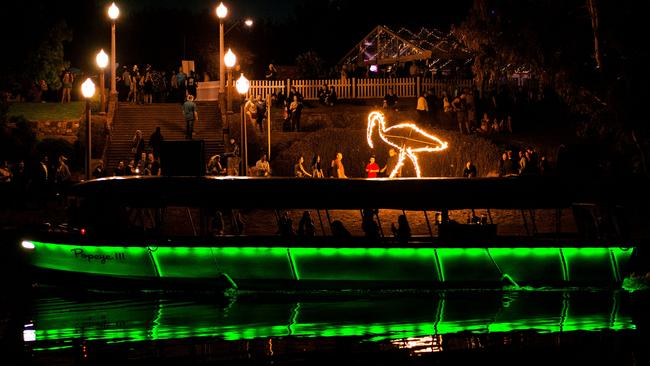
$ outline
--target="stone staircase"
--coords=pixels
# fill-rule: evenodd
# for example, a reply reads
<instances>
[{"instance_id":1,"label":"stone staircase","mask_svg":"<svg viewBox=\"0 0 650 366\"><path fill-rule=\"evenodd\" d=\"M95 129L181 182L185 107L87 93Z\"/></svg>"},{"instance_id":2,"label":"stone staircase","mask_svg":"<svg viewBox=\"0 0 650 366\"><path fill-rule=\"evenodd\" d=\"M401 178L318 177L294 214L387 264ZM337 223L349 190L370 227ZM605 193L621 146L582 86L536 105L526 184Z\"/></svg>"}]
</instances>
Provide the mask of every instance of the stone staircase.
<instances>
[{"instance_id":1,"label":"stone staircase","mask_svg":"<svg viewBox=\"0 0 650 366\"><path fill-rule=\"evenodd\" d=\"M150 135L155 131L156 127L161 127L161 133L166 141L185 139L185 123L182 112L181 105L177 103L157 103L146 105L136 105L120 102L115 113L112 132L106 156L106 165L110 174L122 159L127 165L132 156L131 150L133 137L136 130L141 130L145 141L145 147L149 150L148 143ZM217 102L197 102L199 122L194 125L195 140L204 140L205 148L205 163L213 154L223 154L224 147L221 118Z\"/></svg>"}]
</instances>

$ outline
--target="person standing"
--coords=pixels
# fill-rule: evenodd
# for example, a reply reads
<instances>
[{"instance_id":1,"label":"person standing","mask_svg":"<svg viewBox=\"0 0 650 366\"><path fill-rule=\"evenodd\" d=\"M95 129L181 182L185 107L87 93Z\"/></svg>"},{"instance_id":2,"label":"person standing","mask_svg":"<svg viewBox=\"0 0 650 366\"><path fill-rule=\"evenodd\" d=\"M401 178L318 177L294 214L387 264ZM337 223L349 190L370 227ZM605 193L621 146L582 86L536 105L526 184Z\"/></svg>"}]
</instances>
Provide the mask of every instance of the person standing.
<instances>
[{"instance_id":1,"label":"person standing","mask_svg":"<svg viewBox=\"0 0 650 366\"><path fill-rule=\"evenodd\" d=\"M234 138L231 138L228 145L226 146L224 156L226 159L227 175L232 175L236 176L239 175L239 166L240 162L239 155L239 146L236 142Z\"/></svg>"},{"instance_id":2,"label":"person standing","mask_svg":"<svg viewBox=\"0 0 650 366\"><path fill-rule=\"evenodd\" d=\"M276 80L277 76L277 70L273 64L269 64L268 68L265 74L265 79L268 80Z\"/></svg>"},{"instance_id":3,"label":"person standing","mask_svg":"<svg viewBox=\"0 0 650 366\"><path fill-rule=\"evenodd\" d=\"M297 232L298 236L309 237L313 237L315 234L315 226L311 217L309 211L304 211L299 223Z\"/></svg>"},{"instance_id":4,"label":"person standing","mask_svg":"<svg viewBox=\"0 0 650 366\"><path fill-rule=\"evenodd\" d=\"M463 177L469 178L473 178L477 177L477 169L475 165L473 164L471 160L469 160L468 162L467 160L463 173Z\"/></svg>"},{"instance_id":5,"label":"person standing","mask_svg":"<svg viewBox=\"0 0 650 366\"><path fill-rule=\"evenodd\" d=\"M378 174L380 171L379 165L377 164L375 160L376 160L374 156L371 156L369 160L369 164L366 165L367 178L376 178Z\"/></svg>"},{"instance_id":6,"label":"person standing","mask_svg":"<svg viewBox=\"0 0 650 366\"><path fill-rule=\"evenodd\" d=\"M179 67L178 73L176 75L176 81L178 89L179 100L185 100L187 91L187 74L184 72L182 67Z\"/></svg>"},{"instance_id":7,"label":"person standing","mask_svg":"<svg viewBox=\"0 0 650 366\"><path fill-rule=\"evenodd\" d=\"M398 169L399 159L397 152L393 148L389 148L389 156L386 165L379 171L389 177L397 167L397 170L393 177L400 178L402 174L402 165L400 165Z\"/></svg>"},{"instance_id":8,"label":"person standing","mask_svg":"<svg viewBox=\"0 0 650 366\"><path fill-rule=\"evenodd\" d=\"M161 133L161 128L157 126L155 132L150 135L149 143L149 147L150 147L156 160L159 159L161 146L164 140L164 138L162 134Z\"/></svg>"},{"instance_id":9,"label":"person standing","mask_svg":"<svg viewBox=\"0 0 650 366\"><path fill-rule=\"evenodd\" d=\"M136 163L141 159L141 155L144 151L145 147L144 141L141 130L136 130L136 132L132 140L132 147L131 151L134 156L134 162Z\"/></svg>"},{"instance_id":10,"label":"person standing","mask_svg":"<svg viewBox=\"0 0 650 366\"><path fill-rule=\"evenodd\" d=\"M293 100L289 107L289 112L291 124L291 130L296 132L300 132L300 124L302 105L297 95L294 95Z\"/></svg>"},{"instance_id":11,"label":"person standing","mask_svg":"<svg viewBox=\"0 0 650 366\"><path fill-rule=\"evenodd\" d=\"M186 138L191 140L193 136L193 129L195 121L198 119L198 114L196 105L194 102L194 95L188 94L185 102L182 107L184 116L186 123Z\"/></svg>"},{"instance_id":12,"label":"person standing","mask_svg":"<svg viewBox=\"0 0 650 366\"><path fill-rule=\"evenodd\" d=\"M422 93L417 100L417 104L416 109L418 116L418 122L422 123L426 122L428 114L429 109L425 95L425 93Z\"/></svg>"},{"instance_id":13,"label":"person standing","mask_svg":"<svg viewBox=\"0 0 650 366\"><path fill-rule=\"evenodd\" d=\"M56 170L55 175L55 179L56 195L58 199L59 204L64 204L68 189L71 184L71 178L72 178L70 170L66 163L67 159L65 156L61 155L59 158L59 164Z\"/></svg>"},{"instance_id":14,"label":"person standing","mask_svg":"<svg viewBox=\"0 0 650 366\"><path fill-rule=\"evenodd\" d=\"M63 91L61 103L70 103L71 101L71 91L73 86L74 78L73 74L69 71L66 71L63 76L62 80L63 86Z\"/></svg>"},{"instance_id":15,"label":"person standing","mask_svg":"<svg viewBox=\"0 0 650 366\"><path fill-rule=\"evenodd\" d=\"M342 153L338 152L335 159L331 162L331 169L332 171L331 176L335 178L348 178L345 174L345 170L344 166L342 162L343 157Z\"/></svg>"},{"instance_id":16,"label":"person standing","mask_svg":"<svg viewBox=\"0 0 650 366\"><path fill-rule=\"evenodd\" d=\"M395 93L391 87L388 92L385 96L383 100L383 108L387 109L390 108L397 108L398 97Z\"/></svg>"},{"instance_id":17,"label":"person standing","mask_svg":"<svg viewBox=\"0 0 650 366\"><path fill-rule=\"evenodd\" d=\"M257 119L258 115L257 117L258 109L255 100L255 96L251 96L251 97L247 99L244 105L245 116L246 122L246 126L250 125L251 126L255 126Z\"/></svg>"},{"instance_id":18,"label":"person standing","mask_svg":"<svg viewBox=\"0 0 650 366\"><path fill-rule=\"evenodd\" d=\"M196 76L194 71L190 71L190 73L186 80L187 92L187 93L191 95L196 99L197 93L197 85Z\"/></svg>"}]
</instances>

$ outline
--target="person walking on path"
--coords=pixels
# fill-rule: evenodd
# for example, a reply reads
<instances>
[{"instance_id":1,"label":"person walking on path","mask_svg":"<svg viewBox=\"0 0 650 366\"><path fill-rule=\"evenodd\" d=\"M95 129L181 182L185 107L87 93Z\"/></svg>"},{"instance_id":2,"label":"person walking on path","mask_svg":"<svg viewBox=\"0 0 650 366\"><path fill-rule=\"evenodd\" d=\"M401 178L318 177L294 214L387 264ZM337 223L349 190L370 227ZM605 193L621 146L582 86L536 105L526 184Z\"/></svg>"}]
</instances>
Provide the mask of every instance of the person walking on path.
<instances>
[{"instance_id":1,"label":"person walking on path","mask_svg":"<svg viewBox=\"0 0 650 366\"><path fill-rule=\"evenodd\" d=\"M182 107L184 116L186 123L186 138L191 140L193 136L193 129L195 121L198 119L198 114L196 105L194 102L194 96L190 94L187 97L185 102Z\"/></svg>"}]
</instances>

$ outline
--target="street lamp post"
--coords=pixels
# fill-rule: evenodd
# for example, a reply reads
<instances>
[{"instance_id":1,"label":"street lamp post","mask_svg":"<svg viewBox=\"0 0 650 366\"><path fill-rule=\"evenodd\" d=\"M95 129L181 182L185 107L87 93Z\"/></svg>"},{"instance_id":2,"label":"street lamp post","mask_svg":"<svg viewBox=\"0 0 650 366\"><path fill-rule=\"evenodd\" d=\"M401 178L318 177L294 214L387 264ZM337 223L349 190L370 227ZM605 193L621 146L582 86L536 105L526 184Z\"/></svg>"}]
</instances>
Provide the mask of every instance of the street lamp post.
<instances>
[{"instance_id":1,"label":"street lamp post","mask_svg":"<svg viewBox=\"0 0 650 366\"><path fill-rule=\"evenodd\" d=\"M247 141L247 130L244 106L245 108L245 103L241 103L240 111L241 115L241 132L242 156L244 161L243 168L243 172L240 172L240 175L247 175L248 171ZM241 96L245 98L248 92L250 87L250 83L248 79L242 73L240 77L236 82L236 88L238 92Z\"/></svg>"},{"instance_id":2,"label":"street lamp post","mask_svg":"<svg viewBox=\"0 0 650 366\"><path fill-rule=\"evenodd\" d=\"M85 110L86 114L86 153L85 166L86 180L91 180L91 117L90 98L94 97L95 91L95 85L89 77L81 86L82 94L86 100Z\"/></svg>"},{"instance_id":3,"label":"street lamp post","mask_svg":"<svg viewBox=\"0 0 650 366\"><path fill-rule=\"evenodd\" d=\"M219 98L222 117L225 115L224 111L225 107L224 98L225 73L224 64L224 20L228 13L228 8L221 2L216 9L216 14L219 19L219 50L220 54L219 63Z\"/></svg>"},{"instance_id":4,"label":"street lamp post","mask_svg":"<svg viewBox=\"0 0 650 366\"><path fill-rule=\"evenodd\" d=\"M96 55L96 62L101 71L100 80L100 114L105 113L106 109L105 81L105 69L108 64L108 56L103 49Z\"/></svg>"},{"instance_id":5,"label":"street lamp post","mask_svg":"<svg viewBox=\"0 0 650 366\"><path fill-rule=\"evenodd\" d=\"M114 2L108 9L108 17L112 20L111 33L111 91L111 95L117 95L116 84L116 77L117 79L116 70L116 21L119 16L120 11Z\"/></svg>"},{"instance_id":6,"label":"street lamp post","mask_svg":"<svg viewBox=\"0 0 650 366\"><path fill-rule=\"evenodd\" d=\"M237 57L229 47L228 51L224 57L224 62L226 67L228 71L228 87L226 96L227 100L227 113L232 112L232 96L231 92L232 90L232 68L236 63Z\"/></svg>"}]
</instances>

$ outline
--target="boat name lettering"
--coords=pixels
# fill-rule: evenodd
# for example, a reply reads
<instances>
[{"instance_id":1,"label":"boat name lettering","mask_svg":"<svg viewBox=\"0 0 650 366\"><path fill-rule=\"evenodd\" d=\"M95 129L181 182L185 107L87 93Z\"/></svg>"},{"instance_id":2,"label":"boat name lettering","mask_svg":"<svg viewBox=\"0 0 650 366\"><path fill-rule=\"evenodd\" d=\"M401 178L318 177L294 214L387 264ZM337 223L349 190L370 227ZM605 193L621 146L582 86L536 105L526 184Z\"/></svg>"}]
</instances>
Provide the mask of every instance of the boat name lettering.
<instances>
[{"instance_id":1,"label":"boat name lettering","mask_svg":"<svg viewBox=\"0 0 650 366\"><path fill-rule=\"evenodd\" d=\"M84 249L79 248L75 248L70 250L74 254L75 258L77 258L91 262L95 261L104 264L108 261L117 260L125 260L126 258L125 253L118 252L113 255L101 254L91 254L85 253Z\"/></svg>"}]
</instances>

